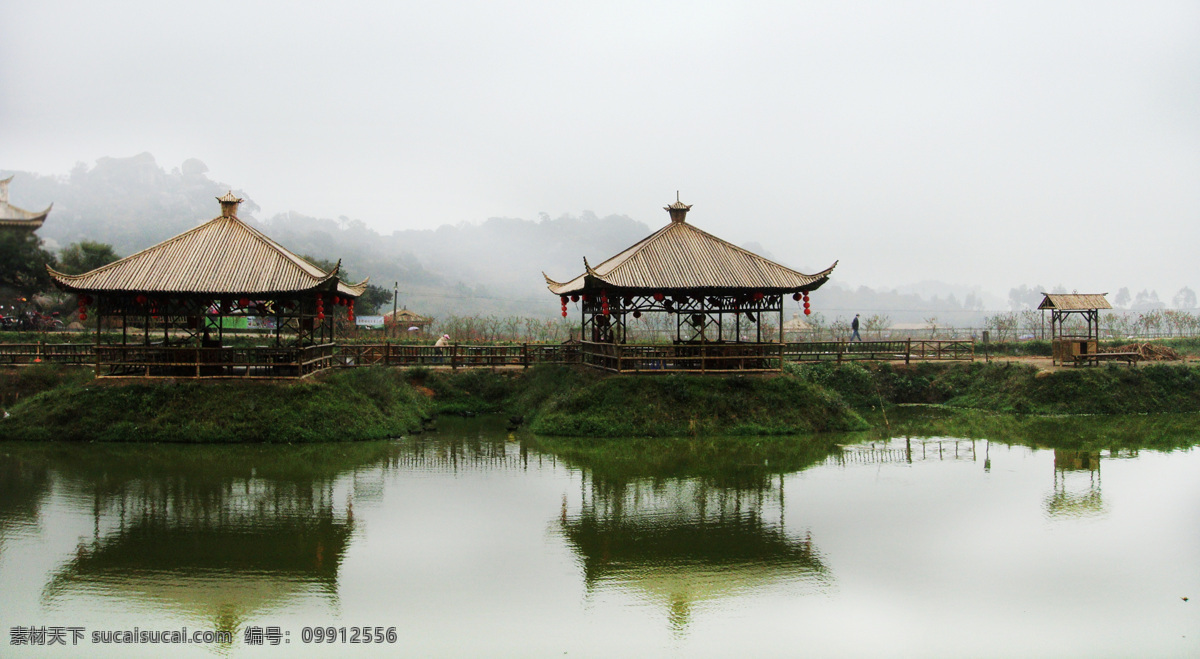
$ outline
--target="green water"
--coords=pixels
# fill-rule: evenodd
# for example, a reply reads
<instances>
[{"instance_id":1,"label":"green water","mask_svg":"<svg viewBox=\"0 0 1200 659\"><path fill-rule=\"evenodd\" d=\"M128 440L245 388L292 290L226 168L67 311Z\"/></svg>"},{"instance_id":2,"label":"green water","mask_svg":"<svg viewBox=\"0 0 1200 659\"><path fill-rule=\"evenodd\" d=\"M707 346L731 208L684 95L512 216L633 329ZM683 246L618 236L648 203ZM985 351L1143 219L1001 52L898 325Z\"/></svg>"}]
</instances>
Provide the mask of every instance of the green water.
<instances>
[{"instance_id":1,"label":"green water","mask_svg":"<svg viewBox=\"0 0 1200 659\"><path fill-rule=\"evenodd\" d=\"M920 410L893 413L881 431L810 438L636 440L594 442L513 436L494 420L440 420L440 432L386 442L294 446L56 445L0 444L0 656L161 656L167 653L203 656L664 656L1200 656L1200 433L1197 416L1009 418ZM93 642L93 633L183 629L229 631L232 642L122 645ZM75 648L15 644L26 629L82 629ZM247 631L279 629L278 645L247 643ZM348 642L364 626L372 629L369 643Z\"/></svg>"}]
</instances>

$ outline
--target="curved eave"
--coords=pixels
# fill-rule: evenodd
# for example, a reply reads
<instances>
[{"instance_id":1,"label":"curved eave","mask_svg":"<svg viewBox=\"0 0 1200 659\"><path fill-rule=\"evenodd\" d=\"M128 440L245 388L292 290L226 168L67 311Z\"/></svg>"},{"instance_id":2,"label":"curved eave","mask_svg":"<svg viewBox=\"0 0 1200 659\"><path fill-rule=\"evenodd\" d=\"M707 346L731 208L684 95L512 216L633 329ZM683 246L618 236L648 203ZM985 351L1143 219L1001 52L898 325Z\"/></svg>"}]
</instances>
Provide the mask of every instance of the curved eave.
<instances>
[{"instance_id":1,"label":"curved eave","mask_svg":"<svg viewBox=\"0 0 1200 659\"><path fill-rule=\"evenodd\" d=\"M369 281L369 277L357 284L350 284L339 280L337 288L338 292L342 295L356 298L362 295L368 286Z\"/></svg>"},{"instance_id":2,"label":"curved eave","mask_svg":"<svg viewBox=\"0 0 1200 659\"><path fill-rule=\"evenodd\" d=\"M14 217L6 217L0 218L0 227L15 228L19 228L29 230L36 230L43 225L53 206L53 203L44 210L40 212L36 212L24 211L8 205L10 212L14 214Z\"/></svg>"},{"instance_id":3,"label":"curved eave","mask_svg":"<svg viewBox=\"0 0 1200 659\"><path fill-rule=\"evenodd\" d=\"M810 292L816 290L825 284L838 264L838 260L823 271L810 275L799 273L806 281L793 286L755 286L733 287L706 286L668 287L640 287L620 286L604 278L586 265L587 271L569 282L561 283L551 279L543 273L548 289L556 295L568 295L603 288L635 294L648 294L659 292L667 294L694 291L716 294L736 294L748 291L755 291L770 294L788 294L800 292Z\"/></svg>"}]
</instances>

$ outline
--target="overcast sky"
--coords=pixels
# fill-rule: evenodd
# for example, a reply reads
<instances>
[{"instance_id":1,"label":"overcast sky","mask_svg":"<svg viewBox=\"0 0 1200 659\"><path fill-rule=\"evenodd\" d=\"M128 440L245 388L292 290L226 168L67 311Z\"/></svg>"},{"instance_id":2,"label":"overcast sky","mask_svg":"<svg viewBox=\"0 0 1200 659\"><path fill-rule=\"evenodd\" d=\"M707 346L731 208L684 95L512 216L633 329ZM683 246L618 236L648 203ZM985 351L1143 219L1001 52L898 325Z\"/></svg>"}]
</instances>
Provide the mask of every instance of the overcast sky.
<instances>
[{"instance_id":1,"label":"overcast sky","mask_svg":"<svg viewBox=\"0 0 1200 659\"><path fill-rule=\"evenodd\" d=\"M1200 13L1199 2L777 2L338 2L74 2L11 0L0 4L0 168L64 175L77 162L150 151L168 170L193 157L209 165L209 176L243 190L270 215L289 210L324 217L350 216L384 232L505 216L535 219L540 214L625 214L658 228L677 189L693 209L688 221L735 243L759 242L780 259L816 270L841 259L835 278L852 285L887 287L929 279L979 285L1002 296L1018 284L1062 285L1085 293L1154 287L1166 301L1184 284L1200 290Z\"/></svg>"}]
</instances>

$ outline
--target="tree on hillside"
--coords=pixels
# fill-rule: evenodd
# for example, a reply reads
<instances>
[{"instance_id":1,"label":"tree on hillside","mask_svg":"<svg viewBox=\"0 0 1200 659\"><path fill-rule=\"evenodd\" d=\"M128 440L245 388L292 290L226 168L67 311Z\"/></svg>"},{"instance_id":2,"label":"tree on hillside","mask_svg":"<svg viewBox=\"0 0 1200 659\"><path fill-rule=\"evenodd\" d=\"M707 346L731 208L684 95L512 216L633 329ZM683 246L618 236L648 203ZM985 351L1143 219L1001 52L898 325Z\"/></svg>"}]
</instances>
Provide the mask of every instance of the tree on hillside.
<instances>
[{"instance_id":1,"label":"tree on hillside","mask_svg":"<svg viewBox=\"0 0 1200 659\"><path fill-rule=\"evenodd\" d=\"M58 270L67 274L75 275L90 271L121 259L110 244L84 240L77 243L73 243L62 249L60 253Z\"/></svg>"},{"instance_id":2,"label":"tree on hillside","mask_svg":"<svg viewBox=\"0 0 1200 659\"><path fill-rule=\"evenodd\" d=\"M357 305L360 314L365 315L374 315L379 313L381 307L386 306L388 311L390 311L390 304L393 300L393 293L389 290L373 284L368 284L367 288L358 300Z\"/></svg>"},{"instance_id":3,"label":"tree on hillside","mask_svg":"<svg viewBox=\"0 0 1200 659\"><path fill-rule=\"evenodd\" d=\"M1129 305L1132 299L1131 293L1127 287L1121 287L1115 295L1113 302L1117 307L1127 308Z\"/></svg>"},{"instance_id":4,"label":"tree on hillside","mask_svg":"<svg viewBox=\"0 0 1200 659\"><path fill-rule=\"evenodd\" d=\"M21 296L30 296L48 289L51 284L45 265L55 265L54 256L43 248L41 239L35 233L24 231L0 230L0 286L11 289Z\"/></svg>"}]
</instances>

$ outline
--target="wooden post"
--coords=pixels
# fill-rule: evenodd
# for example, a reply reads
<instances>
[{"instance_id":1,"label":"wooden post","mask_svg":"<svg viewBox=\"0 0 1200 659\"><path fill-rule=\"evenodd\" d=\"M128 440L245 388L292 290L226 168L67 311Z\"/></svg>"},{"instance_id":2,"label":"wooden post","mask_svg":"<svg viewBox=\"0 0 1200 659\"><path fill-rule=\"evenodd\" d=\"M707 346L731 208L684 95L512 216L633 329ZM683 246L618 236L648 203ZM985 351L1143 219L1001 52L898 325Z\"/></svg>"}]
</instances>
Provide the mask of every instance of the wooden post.
<instances>
[{"instance_id":1,"label":"wooden post","mask_svg":"<svg viewBox=\"0 0 1200 659\"><path fill-rule=\"evenodd\" d=\"M452 347L451 360L452 371L453 370L457 369L458 361L458 352L459 344L455 343Z\"/></svg>"},{"instance_id":2,"label":"wooden post","mask_svg":"<svg viewBox=\"0 0 1200 659\"><path fill-rule=\"evenodd\" d=\"M906 350L905 355L905 364L908 365L910 364L911 355L912 351L912 341L911 336L907 338Z\"/></svg>"}]
</instances>

